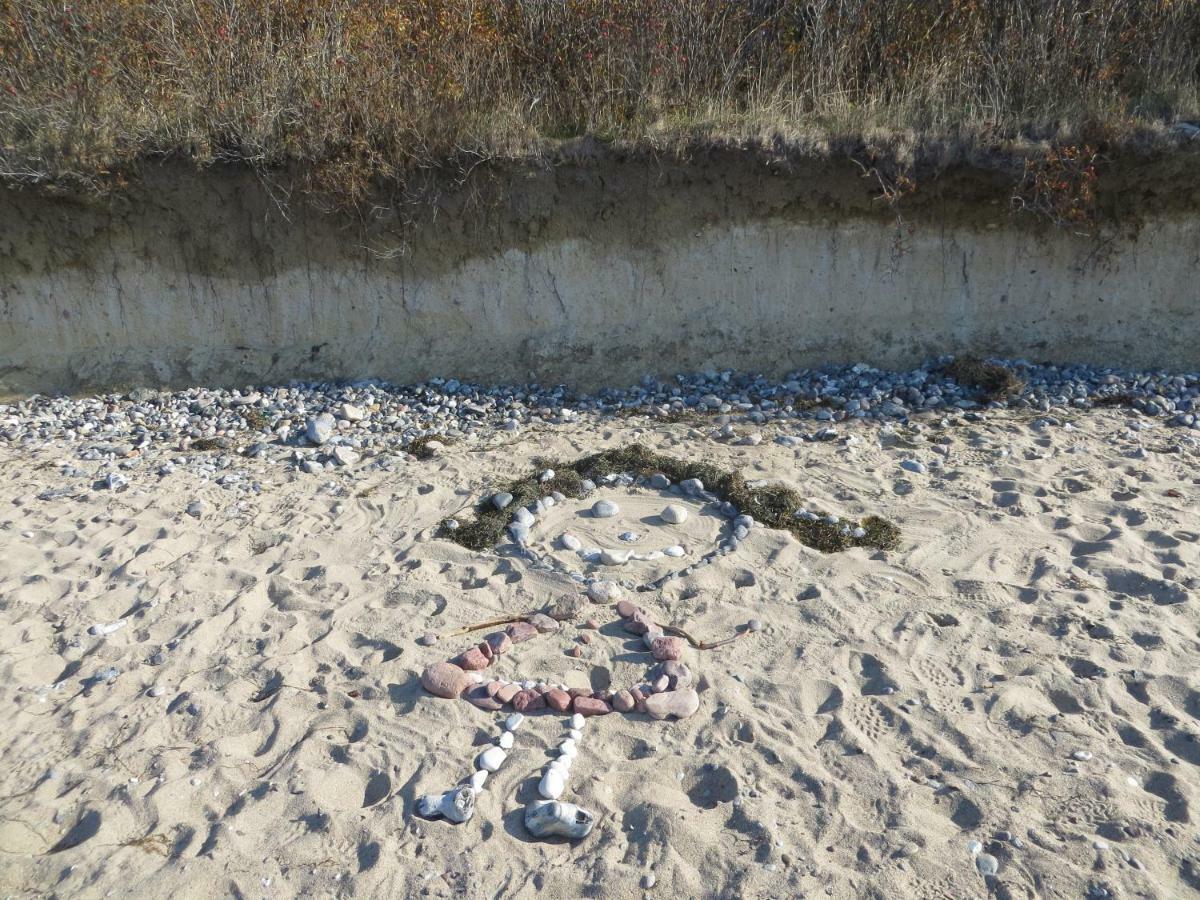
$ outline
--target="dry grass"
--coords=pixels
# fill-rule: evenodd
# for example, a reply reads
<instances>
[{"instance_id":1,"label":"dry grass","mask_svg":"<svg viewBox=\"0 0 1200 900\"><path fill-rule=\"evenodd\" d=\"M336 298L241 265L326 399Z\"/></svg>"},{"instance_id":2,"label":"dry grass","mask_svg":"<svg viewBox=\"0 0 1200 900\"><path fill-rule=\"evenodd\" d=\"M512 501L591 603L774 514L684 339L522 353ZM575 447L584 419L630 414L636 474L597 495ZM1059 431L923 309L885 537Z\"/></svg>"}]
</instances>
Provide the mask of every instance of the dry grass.
<instances>
[{"instance_id":1,"label":"dry grass","mask_svg":"<svg viewBox=\"0 0 1200 900\"><path fill-rule=\"evenodd\" d=\"M1058 149L1165 134L1164 126L1196 113L1200 82L1200 3L1188 0L483 0L0 0L0 179L111 187L157 156L184 157L203 165L225 160L293 171L306 189L350 199L366 198L381 179L404 179L419 167L448 166L461 172L490 159L539 157L569 138L590 135L640 148L681 148L714 141L807 147L815 154L860 138L903 156L907 148L999 147L1010 141L1047 142L1052 163L1033 172L1028 197L1070 222L1073 198L1054 196L1079 175L1072 159L1063 167Z\"/></svg>"}]
</instances>

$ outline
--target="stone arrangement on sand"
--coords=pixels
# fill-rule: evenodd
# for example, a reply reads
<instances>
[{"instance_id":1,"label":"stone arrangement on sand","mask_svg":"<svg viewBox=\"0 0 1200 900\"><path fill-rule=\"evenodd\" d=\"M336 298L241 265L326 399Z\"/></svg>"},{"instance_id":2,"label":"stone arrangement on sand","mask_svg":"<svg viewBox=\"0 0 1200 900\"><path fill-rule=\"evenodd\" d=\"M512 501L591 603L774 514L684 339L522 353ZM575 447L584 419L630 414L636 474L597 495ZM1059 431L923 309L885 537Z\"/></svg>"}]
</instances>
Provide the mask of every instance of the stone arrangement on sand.
<instances>
[{"instance_id":1,"label":"stone arrangement on sand","mask_svg":"<svg viewBox=\"0 0 1200 900\"><path fill-rule=\"evenodd\" d=\"M464 698L476 707L492 712L512 707L498 742L478 755L477 768L466 783L441 794L427 794L418 800L416 812L424 818L443 818L456 823L466 822L474 813L475 795L483 789L490 774L501 768L514 744L513 734L529 714L543 710L570 714L567 733L558 747L558 756L547 765L538 783L539 798L527 803L524 815L526 829L537 838L564 837L577 840L589 834L596 818L590 811L562 800L587 719L616 712L645 714L656 720L691 717L701 705L689 668L682 660L687 643L681 637L667 634L649 613L625 599L615 605L626 632L640 638L655 661L643 683L614 691L593 691L535 680L515 681L499 678L484 681L481 672L516 645L559 629L560 623L576 617L585 607L582 598L570 597L558 602L546 613L535 613L492 633L451 660L430 664L421 675L422 686L432 695L446 699ZM606 592L597 603L611 599Z\"/></svg>"},{"instance_id":2,"label":"stone arrangement on sand","mask_svg":"<svg viewBox=\"0 0 1200 900\"><path fill-rule=\"evenodd\" d=\"M625 632L640 637L654 661L644 682L614 691L594 691L531 679L520 681L495 678L486 681L480 673L517 644L558 629L561 622L575 617L583 608L577 598L568 598L552 607L549 614L535 613L521 621L512 622L502 631L493 632L448 662L433 663L422 672L421 685L432 695L447 699L463 698L480 709L498 711L509 706L521 714L547 709L559 712L572 712L586 718L615 712L648 714L653 719L686 718L696 712L700 705L689 668L681 661L688 643L680 636L666 633L650 614L625 599L616 604Z\"/></svg>"}]
</instances>

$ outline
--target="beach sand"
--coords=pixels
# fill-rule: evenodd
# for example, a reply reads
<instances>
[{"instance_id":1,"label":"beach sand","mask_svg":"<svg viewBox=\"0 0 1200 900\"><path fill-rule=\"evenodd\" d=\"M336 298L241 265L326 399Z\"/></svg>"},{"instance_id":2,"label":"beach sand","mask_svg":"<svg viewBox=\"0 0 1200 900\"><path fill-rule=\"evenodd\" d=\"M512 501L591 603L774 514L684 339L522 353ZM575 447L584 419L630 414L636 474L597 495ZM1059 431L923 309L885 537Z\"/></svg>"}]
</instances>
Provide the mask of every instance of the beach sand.
<instances>
[{"instance_id":1,"label":"beach sand","mask_svg":"<svg viewBox=\"0 0 1200 900\"><path fill-rule=\"evenodd\" d=\"M316 477L252 458L236 464L262 491L235 495L184 466L164 478L135 470L119 492L60 477L59 461L82 465L68 445L0 453L0 896L121 897L835 897L1183 897L1200 892L1200 846L1191 808L1200 798L1200 637L1196 441L1179 430L1129 431L1124 410L1066 413L1058 426L1039 427L1032 413L993 411L976 423L925 417L923 431L859 422L840 426L846 440L786 447L767 438L760 446L729 446L686 424L588 419L455 445L389 473L362 463ZM592 810L598 823L579 843L532 841L521 816L567 717L544 710L523 722L510 756L479 796L474 817L462 826L414 817L415 797L461 783L506 716L426 694L417 680L424 667L468 648L485 633L418 645L420 635L541 608L581 588L508 552L475 553L433 536L439 522L535 467L536 456L567 460L630 442L793 486L815 506L843 517L886 516L903 530L898 549L819 554L784 532L756 526L737 551L657 591L624 596L702 639L729 637L755 618L765 627L717 650L686 652L701 697L698 713L678 722L615 714L587 721L565 799ZM601 689L639 683L650 657L618 624L613 604L589 605L601 628L586 645L578 622L513 647L491 672ZM671 530L653 523L654 510L675 498L642 488L603 488L534 526L539 542L575 525L592 541L629 528L706 551L717 530L699 515ZM624 506L603 524L575 515L601 496ZM88 629L121 620L127 624L105 636ZM899 468L906 458L926 463L924 474ZM638 562L613 572L634 578Z\"/></svg>"}]
</instances>

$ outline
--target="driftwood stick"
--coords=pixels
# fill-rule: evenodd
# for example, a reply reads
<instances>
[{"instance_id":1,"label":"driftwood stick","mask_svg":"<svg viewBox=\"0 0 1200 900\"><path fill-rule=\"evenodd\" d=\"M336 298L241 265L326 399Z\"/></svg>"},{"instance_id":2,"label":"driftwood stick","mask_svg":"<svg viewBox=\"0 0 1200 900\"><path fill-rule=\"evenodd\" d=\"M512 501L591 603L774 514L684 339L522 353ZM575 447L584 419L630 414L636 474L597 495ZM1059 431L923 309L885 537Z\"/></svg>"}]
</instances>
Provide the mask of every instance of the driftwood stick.
<instances>
[{"instance_id":1,"label":"driftwood stick","mask_svg":"<svg viewBox=\"0 0 1200 900\"><path fill-rule=\"evenodd\" d=\"M732 643L741 637L749 631L739 632L728 638L716 641L708 642L698 640L689 634L683 629L677 626L665 625L663 631L670 634L682 637L687 640L692 647L701 650L711 650Z\"/></svg>"},{"instance_id":2,"label":"driftwood stick","mask_svg":"<svg viewBox=\"0 0 1200 900\"><path fill-rule=\"evenodd\" d=\"M487 628L496 627L526 620L530 614L524 614L520 615L504 617L490 620L484 622L468 625L442 635L439 639L452 638Z\"/></svg>"}]
</instances>

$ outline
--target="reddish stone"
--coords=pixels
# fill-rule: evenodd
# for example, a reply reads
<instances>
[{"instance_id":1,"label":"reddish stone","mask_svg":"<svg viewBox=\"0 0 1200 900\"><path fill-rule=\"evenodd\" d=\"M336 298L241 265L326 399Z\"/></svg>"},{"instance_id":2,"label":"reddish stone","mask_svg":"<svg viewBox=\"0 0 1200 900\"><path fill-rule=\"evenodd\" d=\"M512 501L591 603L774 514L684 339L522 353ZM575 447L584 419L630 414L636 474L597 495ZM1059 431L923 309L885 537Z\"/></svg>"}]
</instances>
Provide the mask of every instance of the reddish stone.
<instances>
[{"instance_id":1,"label":"reddish stone","mask_svg":"<svg viewBox=\"0 0 1200 900\"><path fill-rule=\"evenodd\" d=\"M539 633L551 633L560 629L560 623L555 619L550 616L541 613L537 613L529 617L527 623L533 625Z\"/></svg>"},{"instance_id":2,"label":"reddish stone","mask_svg":"<svg viewBox=\"0 0 1200 900\"><path fill-rule=\"evenodd\" d=\"M579 635L579 641L584 644L591 644L593 640L593 636L590 632L585 632Z\"/></svg>"},{"instance_id":3,"label":"reddish stone","mask_svg":"<svg viewBox=\"0 0 1200 900\"><path fill-rule=\"evenodd\" d=\"M681 638L670 636L664 636L653 639L651 649L655 659L661 661L681 659L685 645Z\"/></svg>"},{"instance_id":4,"label":"reddish stone","mask_svg":"<svg viewBox=\"0 0 1200 900\"><path fill-rule=\"evenodd\" d=\"M654 619L648 614L641 610L636 610L624 623L624 630L635 635L644 635L650 630L658 627Z\"/></svg>"},{"instance_id":5,"label":"reddish stone","mask_svg":"<svg viewBox=\"0 0 1200 900\"><path fill-rule=\"evenodd\" d=\"M565 712L570 708L572 700L571 695L564 691L556 689L551 689L544 695L547 705L552 709L559 712Z\"/></svg>"},{"instance_id":6,"label":"reddish stone","mask_svg":"<svg viewBox=\"0 0 1200 900\"><path fill-rule=\"evenodd\" d=\"M614 695L612 702L614 709L623 713L627 713L633 710L635 706L635 700L631 692L627 690L621 690Z\"/></svg>"},{"instance_id":7,"label":"reddish stone","mask_svg":"<svg viewBox=\"0 0 1200 900\"><path fill-rule=\"evenodd\" d=\"M569 688L568 693L571 697L573 699L581 697L592 697L592 690L588 688Z\"/></svg>"},{"instance_id":8,"label":"reddish stone","mask_svg":"<svg viewBox=\"0 0 1200 900\"><path fill-rule=\"evenodd\" d=\"M489 696L495 697L504 686L498 681L491 681L487 683L486 688Z\"/></svg>"},{"instance_id":9,"label":"reddish stone","mask_svg":"<svg viewBox=\"0 0 1200 900\"><path fill-rule=\"evenodd\" d=\"M618 602L616 606L617 613L623 618L628 618L638 611L638 607L630 600L625 599Z\"/></svg>"},{"instance_id":10,"label":"reddish stone","mask_svg":"<svg viewBox=\"0 0 1200 900\"><path fill-rule=\"evenodd\" d=\"M486 642L482 642L476 646L480 650L490 663L493 659L495 654L490 644Z\"/></svg>"},{"instance_id":11,"label":"reddish stone","mask_svg":"<svg viewBox=\"0 0 1200 900\"><path fill-rule=\"evenodd\" d=\"M510 703L522 691L518 684L508 684L501 687L496 694L496 699L503 703Z\"/></svg>"},{"instance_id":12,"label":"reddish stone","mask_svg":"<svg viewBox=\"0 0 1200 900\"><path fill-rule=\"evenodd\" d=\"M673 716L677 718L685 718L695 713L699 707L699 698L697 692L691 688L682 690L671 691L649 697L646 701L646 709L652 718L661 720Z\"/></svg>"},{"instance_id":13,"label":"reddish stone","mask_svg":"<svg viewBox=\"0 0 1200 900\"><path fill-rule=\"evenodd\" d=\"M582 648L578 646L574 646L569 652L569 655L574 658L578 658L582 657L583 653Z\"/></svg>"},{"instance_id":14,"label":"reddish stone","mask_svg":"<svg viewBox=\"0 0 1200 900\"><path fill-rule=\"evenodd\" d=\"M583 627L592 630L598 630L600 626L599 622L595 618L586 620Z\"/></svg>"},{"instance_id":15,"label":"reddish stone","mask_svg":"<svg viewBox=\"0 0 1200 900\"><path fill-rule=\"evenodd\" d=\"M477 707L489 711L496 711L502 709L503 705L492 696L488 694L486 685L477 685L469 690L466 695L466 699Z\"/></svg>"},{"instance_id":16,"label":"reddish stone","mask_svg":"<svg viewBox=\"0 0 1200 900\"><path fill-rule=\"evenodd\" d=\"M609 714L612 710L607 702L592 697L577 697L573 703L573 711L585 717Z\"/></svg>"},{"instance_id":17,"label":"reddish stone","mask_svg":"<svg viewBox=\"0 0 1200 900\"><path fill-rule=\"evenodd\" d=\"M512 642L513 643L521 643L531 639L539 634L538 628L529 622L516 622L507 626L506 631Z\"/></svg>"},{"instance_id":18,"label":"reddish stone","mask_svg":"<svg viewBox=\"0 0 1200 900\"><path fill-rule=\"evenodd\" d=\"M489 663L488 659L478 647L474 647L457 657L453 662L466 671L474 671L481 670L487 667Z\"/></svg>"},{"instance_id":19,"label":"reddish stone","mask_svg":"<svg viewBox=\"0 0 1200 900\"><path fill-rule=\"evenodd\" d=\"M422 686L430 693L436 696L448 699L457 698L468 685L468 679L464 670L458 666L447 662L438 662L431 665L424 670L421 677Z\"/></svg>"},{"instance_id":20,"label":"reddish stone","mask_svg":"<svg viewBox=\"0 0 1200 900\"><path fill-rule=\"evenodd\" d=\"M511 647L513 642L510 636L504 632L495 632L485 636L484 642L490 646L495 655L500 655L508 651Z\"/></svg>"},{"instance_id":21,"label":"reddish stone","mask_svg":"<svg viewBox=\"0 0 1200 900\"><path fill-rule=\"evenodd\" d=\"M546 704L545 697L532 691L522 690L514 697L512 702L514 709L520 712L534 711L540 709L545 708Z\"/></svg>"}]
</instances>

